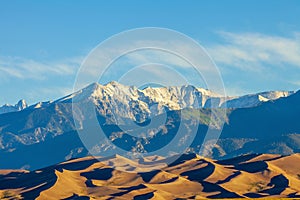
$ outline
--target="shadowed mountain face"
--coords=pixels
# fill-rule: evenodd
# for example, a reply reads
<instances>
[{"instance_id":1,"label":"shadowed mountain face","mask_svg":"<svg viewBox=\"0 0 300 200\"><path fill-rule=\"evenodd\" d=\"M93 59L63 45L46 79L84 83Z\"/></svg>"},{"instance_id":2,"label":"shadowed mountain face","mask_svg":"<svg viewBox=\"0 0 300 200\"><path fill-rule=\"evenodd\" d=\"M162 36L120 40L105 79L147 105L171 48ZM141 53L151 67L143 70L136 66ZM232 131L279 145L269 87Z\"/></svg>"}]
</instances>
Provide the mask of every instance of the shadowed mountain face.
<instances>
[{"instance_id":1,"label":"shadowed mountain face","mask_svg":"<svg viewBox=\"0 0 300 200\"><path fill-rule=\"evenodd\" d=\"M287 98L282 98L275 101L267 102L257 107L249 108L238 109L232 112L230 116L230 120L229 124L224 127L224 134L221 136L228 137L240 137L241 135L245 137L255 137L259 139L264 138L268 135L273 136L279 136L283 133L287 134L290 133L297 133L300 129L299 117L300 111L300 91L292 95Z\"/></svg>"},{"instance_id":2,"label":"shadowed mountain face","mask_svg":"<svg viewBox=\"0 0 300 200\"><path fill-rule=\"evenodd\" d=\"M21 198L30 199L142 199L184 199L207 198L226 198L249 197L300 197L300 169L294 164L300 162L300 155L296 154L288 156L273 155L267 154L254 154L242 156L225 160L216 161L201 157L195 154L182 155L176 162L154 171L147 171L146 165L151 162L165 163L170 158L162 158L150 157L139 160L129 162L126 158L119 156L97 159L92 157L88 157L72 160L49 167L34 171L8 170L0 170L0 197L15 199ZM134 170L142 167L146 172L138 172Z\"/></svg>"},{"instance_id":3,"label":"shadowed mountain face","mask_svg":"<svg viewBox=\"0 0 300 200\"><path fill-rule=\"evenodd\" d=\"M241 97L246 108L233 108L226 110L220 107L216 108L204 108L206 104L216 98L221 98L216 94L209 91L188 86L157 89L144 89L142 92L131 87L126 87L116 83L105 86L94 84L76 93L53 102L29 107L17 112L4 113L0 115L0 168L17 169L36 169L44 167L70 159L87 156L88 152L78 136L74 122L78 116L73 117L72 110L72 100L83 105L87 102L91 102L95 105L98 121L111 143L126 151L139 152L151 152L160 149L171 142L177 133L180 126L185 134L180 141L185 141L185 137L191 137L193 127L197 130L187 152L199 152L208 128L213 135L222 129L220 122L225 118L226 124L222 130L221 137L207 154L214 158L228 158L248 153L273 153L285 155L300 152L300 124L297 117L300 113L300 91L294 94L287 92L271 92ZM99 153L105 153L110 146L104 146L98 141L94 141ZM156 127L160 131L147 130L147 125L154 121L163 122ZM134 128L126 126L127 122L133 120L135 124ZM239 98L227 102L236 105ZM83 117L88 119L90 113L85 113ZM208 141L204 146L210 147L211 141ZM200 106L196 106L195 101L201 102ZM212 118L210 117L212 113L218 114ZM87 134L98 134L92 131ZM258 96L260 101L254 101Z\"/></svg>"},{"instance_id":4,"label":"shadowed mountain face","mask_svg":"<svg viewBox=\"0 0 300 200\"><path fill-rule=\"evenodd\" d=\"M219 147L215 149L218 155L222 155L223 151L227 156L238 155L244 153L266 153L289 154L300 151L300 125L299 121L300 107L300 91L286 98L282 98L275 101L266 102L259 106L251 108L235 109L229 116L229 123L224 126L220 139L218 142Z\"/></svg>"}]
</instances>

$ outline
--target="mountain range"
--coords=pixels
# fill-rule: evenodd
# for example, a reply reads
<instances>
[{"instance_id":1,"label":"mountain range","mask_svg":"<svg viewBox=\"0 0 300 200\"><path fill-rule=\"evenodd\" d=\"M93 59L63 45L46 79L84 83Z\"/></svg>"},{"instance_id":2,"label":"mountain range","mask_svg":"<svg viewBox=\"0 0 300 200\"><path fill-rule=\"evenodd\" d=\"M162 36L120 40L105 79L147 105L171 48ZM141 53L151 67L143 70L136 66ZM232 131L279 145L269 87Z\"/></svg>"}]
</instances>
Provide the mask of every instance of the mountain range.
<instances>
[{"instance_id":1,"label":"mountain range","mask_svg":"<svg viewBox=\"0 0 300 200\"><path fill-rule=\"evenodd\" d=\"M88 112L73 116L73 104L83 106L90 104L94 105L98 121L111 143L107 146L103 146L100 141L95 141L94 145L99 153L107 151L115 145L127 151L136 152L152 152L168 144L176 135L181 123L184 125L182 130L186 133L185 137L189 137L193 128L197 129L194 141L189 145L187 152L193 153L201 151L206 131L221 132L220 137L216 144L211 141L206 141L203 149L208 149L207 156L216 159L223 159L250 153L273 153L285 155L300 152L300 124L298 118L300 111L299 101L300 97L300 92L284 91L275 91L252 94L236 97L225 97L211 91L189 85L168 87L139 89L133 86L125 86L116 82L112 82L105 85L94 83L78 91L54 101L39 103L29 106L23 101L14 106L1 106L0 123L0 168L29 169L36 169L74 158L86 156L90 154L83 144L78 134L74 121L90 117ZM144 129L153 121L162 121L166 123L157 125L162 130L150 135L151 130ZM137 125L130 129L123 129L129 122L133 122ZM140 135L147 135L139 138L129 133L138 131ZM211 118L212 113L217 113L216 118ZM220 121L225 121L224 127Z\"/></svg>"},{"instance_id":2,"label":"mountain range","mask_svg":"<svg viewBox=\"0 0 300 200\"><path fill-rule=\"evenodd\" d=\"M94 83L81 90L55 101L41 102L28 106L25 100L21 100L15 105L6 104L0 107L0 114L19 111L26 109L31 109L49 106L52 103L67 102L71 99L82 99L93 98L96 103L106 103L108 99L110 99L109 103L118 108L118 105L113 105L113 103L125 104L129 102L135 102L141 109L144 107L149 111L149 107L154 104L157 104L158 109L153 113L160 114L163 106L169 110L179 110L187 107L196 108L209 108L213 107L230 108L238 108L253 107L258 105L263 102L265 102L294 94L294 91L272 91L240 96L229 96L225 97L212 91L201 88L197 88L191 85L163 87L157 88L148 87L141 90L133 86L126 86L114 81L113 81L105 85L101 85L97 83Z\"/></svg>"}]
</instances>

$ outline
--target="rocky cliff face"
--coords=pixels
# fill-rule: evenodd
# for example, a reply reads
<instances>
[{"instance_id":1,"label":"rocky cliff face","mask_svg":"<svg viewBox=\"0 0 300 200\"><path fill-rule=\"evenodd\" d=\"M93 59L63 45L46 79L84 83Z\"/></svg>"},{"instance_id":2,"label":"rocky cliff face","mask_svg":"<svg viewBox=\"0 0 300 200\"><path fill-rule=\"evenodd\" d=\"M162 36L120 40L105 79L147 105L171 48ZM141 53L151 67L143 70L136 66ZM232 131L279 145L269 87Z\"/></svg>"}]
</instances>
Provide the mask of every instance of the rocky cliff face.
<instances>
[{"instance_id":1,"label":"rocky cliff face","mask_svg":"<svg viewBox=\"0 0 300 200\"><path fill-rule=\"evenodd\" d=\"M0 108L0 114L11 112L15 112L20 111L28 107L28 106L25 100L23 100L23 99L19 101L16 105L12 105L6 104L1 107Z\"/></svg>"}]
</instances>

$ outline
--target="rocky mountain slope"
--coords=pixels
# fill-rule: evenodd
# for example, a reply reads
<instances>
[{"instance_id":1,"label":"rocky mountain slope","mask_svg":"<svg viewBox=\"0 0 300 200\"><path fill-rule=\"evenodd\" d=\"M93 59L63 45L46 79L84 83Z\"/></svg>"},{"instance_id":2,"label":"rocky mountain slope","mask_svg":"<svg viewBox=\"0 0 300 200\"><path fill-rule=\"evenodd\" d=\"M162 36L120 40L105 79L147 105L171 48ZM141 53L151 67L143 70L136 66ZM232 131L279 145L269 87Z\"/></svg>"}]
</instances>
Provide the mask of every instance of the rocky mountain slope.
<instances>
[{"instance_id":1,"label":"rocky mountain slope","mask_svg":"<svg viewBox=\"0 0 300 200\"><path fill-rule=\"evenodd\" d=\"M4 113L0 115L0 158L0 168L18 168L37 169L72 158L86 156L88 152L82 143L76 131L74 120L78 120L72 113L72 101L83 106L87 103L92 103L95 107L98 122L112 143L128 151L143 151L150 152L167 144L174 138L181 123L185 134L182 140L192 134L191 128L196 128L195 138L187 151L199 152L207 130L210 129L212 133L222 131L221 136L217 144L213 146L209 156L216 158L226 158L248 153L269 153L288 154L300 152L300 126L297 120L300 112L299 102L300 98L300 92L295 93L279 92L271 92L244 97L240 97L245 103L247 98L253 99L265 97L262 101L257 102L250 107L250 103L243 104L246 108L231 108L224 111L221 104L216 108L206 108L207 103L221 97L209 91L189 86L161 88L146 88L142 90L112 82L106 85L93 84L75 93L54 101L37 104L17 112ZM153 121L161 122L157 128L164 130L152 134L144 128ZM210 119L211 113L221 113L221 117L226 122L224 128L219 124L220 116ZM136 125L130 130L124 128L128 121L134 121ZM146 135L141 138L134 137L128 131ZM97 149L100 153L107 150L110 146ZM88 112L78 118L90 118ZM204 146L210 146L209 140ZM102 145L95 142L96 147ZM230 104L233 99L226 102ZM282 96L286 98L278 98Z\"/></svg>"}]
</instances>

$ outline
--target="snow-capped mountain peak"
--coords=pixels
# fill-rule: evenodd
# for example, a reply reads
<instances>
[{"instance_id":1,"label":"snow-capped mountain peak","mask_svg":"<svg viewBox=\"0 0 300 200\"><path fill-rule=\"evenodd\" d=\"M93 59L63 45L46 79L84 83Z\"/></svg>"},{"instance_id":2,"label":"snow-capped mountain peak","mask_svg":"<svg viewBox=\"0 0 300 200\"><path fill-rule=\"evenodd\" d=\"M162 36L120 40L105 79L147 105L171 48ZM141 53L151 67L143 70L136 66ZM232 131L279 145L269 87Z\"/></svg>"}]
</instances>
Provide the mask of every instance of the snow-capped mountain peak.
<instances>
[{"instance_id":1,"label":"snow-capped mountain peak","mask_svg":"<svg viewBox=\"0 0 300 200\"><path fill-rule=\"evenodd\" d=\"M18 110L22 110L28 107L28 106L25 100L23 99L19 101L16 106L17 106Z\"/></svg>"},{"instance_id":2,"label":"snow-capped mountain peak","mask_svg":"<svg viewBox=\"0 0 300 200\"><path fill-rule=\"evenodd\" d=\"M28 106L25 100L23 99L19 101L17 101L19 102L15 105L6 104L1 107L0 108L0 114L11 112L15 112L20 111L28 107Z\"/></svg>"},{"instance_id":3,"label":"snow-capped mountain peak","mask_svg":"<svg viewBox=\"0 0 300 200\"><path fill-rule=\"evenodd\" d=\"M293 91L267 91L269 92L264 92L253 94L246 95L232 98L221 105L221 107L238 108L253 107L258 105L262 103L262 102L266 102L271 100L275 100L283 97L287 97L290 95L296 93Z\"/></svg>"},{"instance_id":4,"label":"snow-capped mountain peak","mask_svg":"<svg viewBox=\"0 0 300 200\"><path fill-rule=\"evenodd\" d=\"M137 118L143 120L151 116L157 115L169 110L179 110L185 108L202 108L219 107L236 108L253 107L267 101L274 100L282 97L286 97L294 93L290 91L273 91L234 97L226 97L204 88L197 88L191 85L159 87L147 87L143 89L139 89L135 86L127 86L115 81L113 81L104 85L93 83L84 88L53 102L41 102L28 107L27 103L23 100L21 100L15 105L5 105L0 108L0 113L13 112L25 109L35 109L47 106L53 103L61 103L84 102L88 101L93 103L100 111L104 115L110 114L114 113L122 117L129 118L136 120Z\"/></svg>"}]
</instances>

